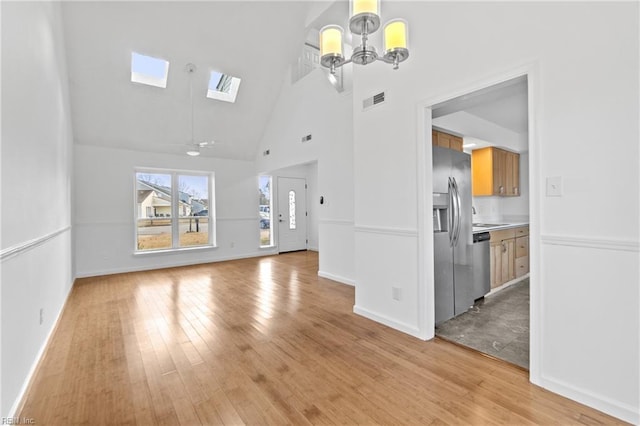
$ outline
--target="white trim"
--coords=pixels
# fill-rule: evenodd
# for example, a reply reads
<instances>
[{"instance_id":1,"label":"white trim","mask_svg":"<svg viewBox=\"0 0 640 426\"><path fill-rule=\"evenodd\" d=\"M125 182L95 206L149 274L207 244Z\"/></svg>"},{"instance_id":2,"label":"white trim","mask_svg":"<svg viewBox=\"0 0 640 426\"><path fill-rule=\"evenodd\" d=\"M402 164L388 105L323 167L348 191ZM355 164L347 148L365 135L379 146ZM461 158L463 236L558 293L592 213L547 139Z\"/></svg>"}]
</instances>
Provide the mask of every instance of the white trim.
<instances>
[{"instance_id":1,"label":"white trim","mask_svg":"<svg viewBox=\"0 0 640 426\"><path fill-rule=\"evenodd\" d=\"M101 221L99 222L75 222L73 226L82 226L82 227L98 225L103 226L124 226L122 225L131 226L135 226L135 222L119 221ZM216 218L216 221L257 221L261 218L258 216L253 217L220 217ZM191 216L185 216L187 217L182 217L182 219L188 218Z\"/></svg>"},{"instance_id":2,"label":"white trim","mask_svg":"<svg viewBox=\"0 0 640 426\"><path fill-rule=\"evenodd\" d=\"M418 257L417 284L417 298L418 326L425 338L429 340L435 337L435 295L433 273L427 277L427 271L434 271L433 249L434 245L433 234L433 223L431 219L431 215L426 213L432 211L432 168L427 166L432 164L432 150L426 148L432 146L432 132L426 130L432 127L432 109L422 103L417 106L416 162L417 218L418 231L417 252Z\"/></svg>"},{"instance_id":3,"label":"white trim","mask_svg":"<svg viewBox=\"0 0 640 426\"><path fill-rule=\"evenodd\" d=\"M606 250L640 252L640 241L604 239L557 235L547 235L540 235L540 241L545 245L557 245Z\"/></svg>"},{"instance_id":4,"label":"white trim","mask_svg":"<svg viewBox=\"0 0 640 426\"><path fill-rule=\"evenodd\" d=\"M307 248L308 252L309 251L319 252L319 248L317 246L313 246L309 245Z\"/></svg>"},{"instance_id":5,"label":"white trim","mask_svg":"<svg viewBox=\"0 0 640 426\"><path fill-rule=\"evenodd\" d=\"M23 400L32 383L31 383L42 359L48 347L48 345L57 327L61 317L66 307L69 297L73 290L75 282L73 283L65 298L65 300L54 322L38 352L30 369L23 382L23 384L15 400L6 417L11 418L16 417L20 408L22 410Z\"/></svg>"},{"instance_id":6,"label":"white trim","mask_svg":"<svg viewBox=\"0 0 640 426\"><path fill-rule=\"evenodd\" d=\"M318 271L318 276L324 278L341 283L347 285L355 287L355 280L330 273L322 271Z\"/></svg>"},{"instance_id":7,"label":"white trim","mask_svg":"<svg viewBox=\"0 0 640 426\"><path fill-rule=\"evenodd\" d=\"M133 256L146 256L156 254L174 254L187 252L194 251L200 251L205 250L218 249L218 246L210 245L200 245L198 246L188 246L176 248L163 249L140 250L133 253Z\"/></svg>"},{"instance_id":8,"label":"white trim","mask_svg":"<svg viewBox=\"0 0 640 426\"><path fill-rule=\"evenodd\" d=\"M561 395L605 413L623 420L632 424L640 424L640 415L635 407L625 404L619 402L606 397L574 386L566 382L543 375L540 381L539 386L557 394Z\"/></svg>"},{"instance_id":9,"label":"white trim","mask_svg":"<svg viewBox=\"0 0 640 426\"><path fill-rule=\"evenodd\" d=\"M388 317L384 315L378 314L363 308L354 305L353 312L359 315L392 328L400 331L425 341L425 338L420 331L416 326L397 321Z\"/></svg>"},{"instance_id":10,"label":"white trim","mask_svg":"<svg viewBox=\"0 0 640 426\"><path fill-rule=\"evenodd\" d=\"M264 257L279 254L271 247L270 250L262 250L241 255L218 257L214 259L204 259L196 261L191 260L179 262L173 262L169 263L164 261L161 265L153 265L135 266L123 268L114 268L101 270L80 272L76 273L76 278L82 278L115 274L153 270L185 266L205 264L210 263L214 263L232 260L245 259L257 257Z\"/></svg>"},{"instance_id":11,"label":"white trim","mask_svg":"<svg viewBox=\"0 0 640 426\"><path fill-rule=\"evenodd\" d=\"M27 251L37 247L52 239L61 234L70 230L71 226L69 225L51 233L45 235L7 248L0 251L0 261L4 261L10 258L21 254Z\"/></svg>"},{"instance_id":12,"label":"white trim","mask_svg":"<svg viewBox=\"0 0 640 426\"><path fill-rule=\"evenodd\" d=\"M501 285L497 287L492 288L489 293L488 293L483 297L487 297L492 296L499 292L520 282L530 277L530 273L526 273L526 274L509 281L504 283Z\"/></svg>"},{"instance_id":13,"label":"white trim","mask_svg":"<svg viewBox=\"0 0 640 426\"><path fill-rule=\"evenodd\" d=\"M319 225L334 225L347 226L351 226L355 225L353 220L333 219L321 219L318 221Z\"/></svg>"},{"instance_id":14,"label":"white trim","mask_svg":"<svg viewBox=\"0 0 640 426\"><path fill-rule=\"evenodd\" d=\"M389 227L367 226L362 226L358 225L354 227L354 231L361 233L368 233L389 235L405 237L418 237L418 229L403 228Z\"/></svg>"}]
</instances>

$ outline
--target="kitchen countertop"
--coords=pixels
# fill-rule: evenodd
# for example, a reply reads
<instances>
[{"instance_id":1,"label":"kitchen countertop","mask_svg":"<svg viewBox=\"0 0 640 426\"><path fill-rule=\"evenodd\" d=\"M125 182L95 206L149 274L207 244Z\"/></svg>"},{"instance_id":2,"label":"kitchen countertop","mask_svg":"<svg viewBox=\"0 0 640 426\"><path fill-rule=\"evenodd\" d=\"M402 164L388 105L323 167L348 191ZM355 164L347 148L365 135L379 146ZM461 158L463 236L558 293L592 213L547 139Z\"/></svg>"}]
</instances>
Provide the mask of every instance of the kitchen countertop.
<instances>
[{"instance_id":1,"label":"kitchen countertop","mask_svg":"<svg viewBox=\"0 0 640 426\"><path fill-rule=\"evenodd\" d=\"M518 227L523 226L527 226L530 224L527 222L511 222L509 223L503 222L499 223L494 223L487 224L492 226L481 226L483 227L473 226L472 229L473 233L487 232Z\"/></svg>"}]
</instances>

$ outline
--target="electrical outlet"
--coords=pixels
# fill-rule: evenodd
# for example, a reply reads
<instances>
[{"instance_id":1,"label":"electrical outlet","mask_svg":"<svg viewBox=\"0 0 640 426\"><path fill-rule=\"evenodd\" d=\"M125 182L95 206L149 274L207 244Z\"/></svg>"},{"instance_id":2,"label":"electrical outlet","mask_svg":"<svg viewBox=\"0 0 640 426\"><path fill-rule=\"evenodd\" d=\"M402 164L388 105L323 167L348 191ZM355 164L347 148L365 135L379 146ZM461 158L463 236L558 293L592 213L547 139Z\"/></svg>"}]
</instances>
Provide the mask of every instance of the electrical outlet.
<instances>
[{"instance_id":1,"label":"electrical outlet","mask_svg":"<svg viewBox=\"0 0 640 426\"><path fill-rule=\"evenodd\" d=\"M39 324L41 325L43 324L44 316L44 309L42 308L40 308L39 313Z\"/></svg>"},{"instance_id":2,"label":"electrical outlet","mask_svg":"<svg viewBox=\"0 0 640 426\"><path fill-rule=\"evenodd\" d=\"M392 287L392 296L393 300L400 301L401 297L401 289L398 287Z\"/></svg>"}]
</instances>

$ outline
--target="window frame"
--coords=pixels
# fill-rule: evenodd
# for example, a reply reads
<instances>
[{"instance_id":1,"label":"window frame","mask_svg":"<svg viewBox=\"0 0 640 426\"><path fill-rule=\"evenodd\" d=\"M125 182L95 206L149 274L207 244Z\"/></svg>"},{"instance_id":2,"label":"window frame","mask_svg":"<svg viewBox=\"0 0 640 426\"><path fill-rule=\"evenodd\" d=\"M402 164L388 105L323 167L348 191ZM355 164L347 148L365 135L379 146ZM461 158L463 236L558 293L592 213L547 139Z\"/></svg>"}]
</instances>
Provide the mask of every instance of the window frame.
<instances>
[{"instance_id":1,"label":"window frame","mask_svg":"<svg viewBox=\"0 0 640 426\"><path fill-rule=\"evenodd\" d=\"M210 171L140 167L134 167L133 174L133 215L134 219L133 234L133 250L134 255L141 255L157 253L168 253L217 248L217 224L215 212L215 173ZM138 249L138 205L137 173L160 174L171 175L171 247L165 248L142 250ZM180 219L188 218L190 216L180 216L179 206L180 202L179 191L179 176L205 176L208 180L208 192L207 196L209 201L208 210L208 244L180 247Z\"/></svg>"},{"instance_id":2,"label":"window frame","mask_svg":"<svg viewBox=\"0 0 640 426\"><path fill-rule=\"evenodd\" d=\"M130 79L132 83L141 84L159 88L166 89L168 80L168 75L170 63L167 59L147 55L133 51L131 53L131 74ZM153 75L142 72L138 69L134 69L134 59L136 55L143 60L148 60L148 59L159 62L164 62L164 72L162 77L153 76Z\"/></svg>"},{"instance_id":3,"label":"window frame","mask_svg":"<svg viewBox=\"0 0 640 426\"><path fill-rule=\"evenodd\" d=\"M259 235L259 249L269 249L275 247L274 221L273 208L273 199L274 195L273 180L273 176L264 174L258 176L258 189L260 190L260 183L261 178L269 178L269 220L270 226L269 230L270 236L270 240L268 244L264 245L261 242L260 233L262 229L258 225ZM259 224L261 217L259 213ZM260 203L258 208L260 210Z\"/></svg>"}]
</instances>

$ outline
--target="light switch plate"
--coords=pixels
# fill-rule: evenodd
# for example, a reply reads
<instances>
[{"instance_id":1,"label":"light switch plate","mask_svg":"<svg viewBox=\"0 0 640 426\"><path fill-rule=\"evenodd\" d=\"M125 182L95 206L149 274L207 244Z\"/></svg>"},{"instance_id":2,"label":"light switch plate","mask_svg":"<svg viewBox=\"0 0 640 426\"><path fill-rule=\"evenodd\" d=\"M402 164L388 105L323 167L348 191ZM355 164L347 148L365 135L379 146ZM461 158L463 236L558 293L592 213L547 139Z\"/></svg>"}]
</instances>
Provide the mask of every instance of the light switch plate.
<instances>
[{"instance_id":1,"label":"light switch plate","mask_svg":"<svg viewBox=\"0 0 640 426\"><path fill-rule=\"evenodd\" d=\"M546 177L546 195L549 197L558 197L562 196L562 176L557 176L555 177Z\"/></svg>"}]
</instances>

